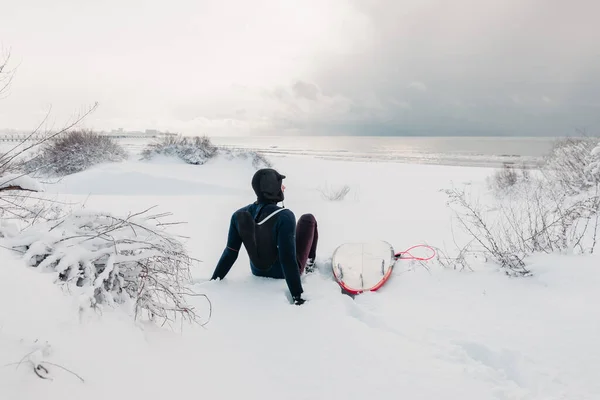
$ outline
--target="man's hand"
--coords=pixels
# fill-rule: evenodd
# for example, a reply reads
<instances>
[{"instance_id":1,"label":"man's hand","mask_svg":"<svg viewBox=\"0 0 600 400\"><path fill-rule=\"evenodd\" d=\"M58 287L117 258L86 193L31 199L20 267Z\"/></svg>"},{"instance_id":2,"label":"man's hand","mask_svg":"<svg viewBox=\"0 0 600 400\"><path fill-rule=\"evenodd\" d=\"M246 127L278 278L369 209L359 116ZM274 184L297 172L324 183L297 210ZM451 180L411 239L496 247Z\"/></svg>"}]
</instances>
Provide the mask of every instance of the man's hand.
<instances>
[{"instance_id":1,"label":"man's hand","mask_svg":"<svg viewBox=\"0 0 600 400\"><path fill-rule=\"evenodd\" d=\"M295 306L296 305L301 305L305 303L305 300L300 297L302 296L297 296L293 298Z\"/></svg>"}]
</instances>

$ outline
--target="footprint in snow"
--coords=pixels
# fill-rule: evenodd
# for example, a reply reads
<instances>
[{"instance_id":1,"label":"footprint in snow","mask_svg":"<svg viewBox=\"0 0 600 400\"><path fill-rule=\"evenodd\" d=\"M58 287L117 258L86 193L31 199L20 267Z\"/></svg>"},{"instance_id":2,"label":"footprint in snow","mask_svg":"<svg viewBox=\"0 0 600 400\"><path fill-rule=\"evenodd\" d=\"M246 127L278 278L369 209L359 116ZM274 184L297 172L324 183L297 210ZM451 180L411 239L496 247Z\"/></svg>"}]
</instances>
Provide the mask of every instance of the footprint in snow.
<instances>
[{"instance_id":1,"label":"footprint in snow","mask_svg":"<svg viewBox=\"0 0 600 400\"><path fill-rule=\"evenodd\" d=\"M473 362L492 373L495 378L512 382L522 388L528 388L529 385L526 378L524 368L524 357L518 353L505 349L495 350L483 344L469 341L456 341L454 342L462 352L462 360Z\"/></svg>"}]
</instances>

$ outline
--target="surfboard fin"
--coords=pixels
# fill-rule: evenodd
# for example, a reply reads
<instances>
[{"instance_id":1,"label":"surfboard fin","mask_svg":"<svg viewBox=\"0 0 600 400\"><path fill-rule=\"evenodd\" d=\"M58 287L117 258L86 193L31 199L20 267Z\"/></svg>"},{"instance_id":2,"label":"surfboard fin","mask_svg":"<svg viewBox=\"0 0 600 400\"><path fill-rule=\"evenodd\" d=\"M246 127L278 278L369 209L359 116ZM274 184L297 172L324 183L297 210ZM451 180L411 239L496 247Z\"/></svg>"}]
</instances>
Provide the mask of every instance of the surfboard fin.
<instances>
[{"instance_id":1,"label":"surfboard fin","mask_svg":"<svg viewBox=\"0 0 600 400\"><path fill-rule=\"evenodd\" d=\"M341 264L338 263L337 265L339 273L339 278L342 279L343 279L343 271L341 267Z\"/></svg>"}]
</instances>

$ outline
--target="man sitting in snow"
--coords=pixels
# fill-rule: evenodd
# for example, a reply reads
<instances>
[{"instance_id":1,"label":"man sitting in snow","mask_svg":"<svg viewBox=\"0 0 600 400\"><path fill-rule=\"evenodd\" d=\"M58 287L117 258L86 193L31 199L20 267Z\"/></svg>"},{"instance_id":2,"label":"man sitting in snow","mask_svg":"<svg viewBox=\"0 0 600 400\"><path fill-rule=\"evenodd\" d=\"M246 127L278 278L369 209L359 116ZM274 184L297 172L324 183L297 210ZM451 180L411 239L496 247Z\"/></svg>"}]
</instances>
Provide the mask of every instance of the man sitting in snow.
<instances>
[{"instance_id":1,"label":"man sitting in snow","mask_svg":"<svg viewBox=\"0 0 600 400\"><path fill-rule=\"evenodd\" d=\"M309 272L313 269L318 238L317 224L313 214L303 214L297 224L293 212L276 204L284 200L285 187L281 181L286 178L273 169L265 168L256 172L252 180L252 186L257 198L255 202L236 211L231 217L227 244L216 267L211 280L224 278L236 260L243 242L250 259L251 272L256 276L285 279L295 305L302 305L304 301L301 296L303 290L300 277L305 271Z\"/></svg>"}]
</instances>

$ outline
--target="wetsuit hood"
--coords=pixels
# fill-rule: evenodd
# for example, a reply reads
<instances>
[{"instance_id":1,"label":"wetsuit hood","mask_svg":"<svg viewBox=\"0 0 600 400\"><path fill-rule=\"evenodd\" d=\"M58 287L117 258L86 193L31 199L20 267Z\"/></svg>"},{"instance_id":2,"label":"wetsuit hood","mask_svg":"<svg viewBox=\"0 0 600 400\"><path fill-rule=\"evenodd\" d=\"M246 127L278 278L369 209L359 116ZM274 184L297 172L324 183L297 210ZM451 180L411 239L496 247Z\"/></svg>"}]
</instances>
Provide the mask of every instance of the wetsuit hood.
<instances>
[{"instance_id":1,"label":"wetsuit hood","mask_svg":"<svg viewBox=\"0 0 600 400\"><path fill-rule=\"evenodd\" d=\"M282 180L286 178L285 176L270 168L265 168L257 171L252 178L252 187L257 197L257 201L260 203L277 203L284 200L284 194L282 190Z\"/></svg>"}]
</instances>

